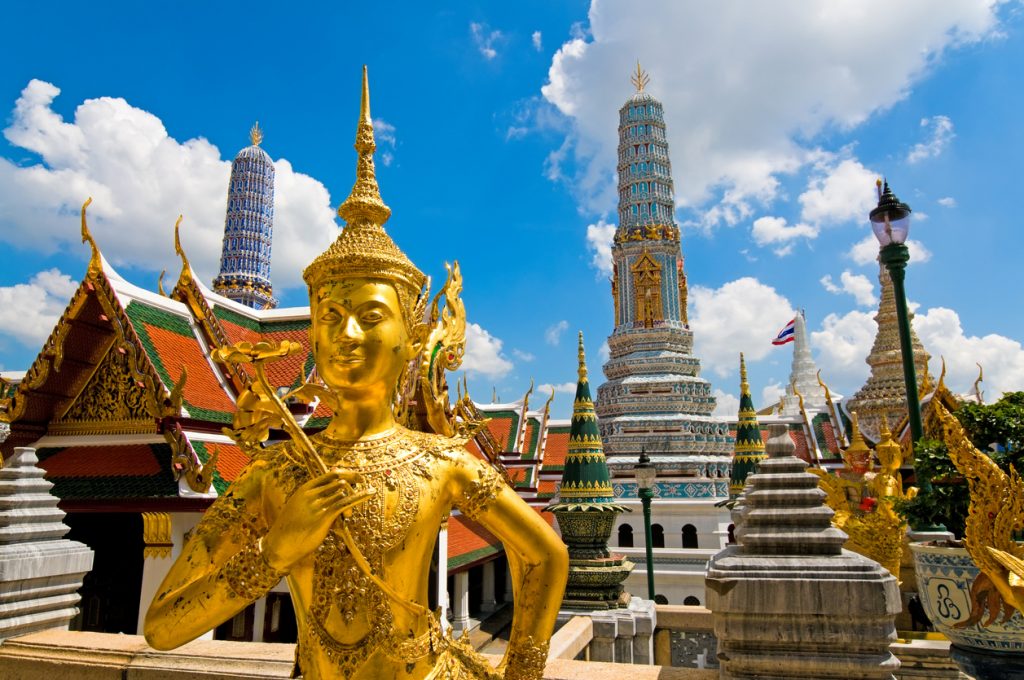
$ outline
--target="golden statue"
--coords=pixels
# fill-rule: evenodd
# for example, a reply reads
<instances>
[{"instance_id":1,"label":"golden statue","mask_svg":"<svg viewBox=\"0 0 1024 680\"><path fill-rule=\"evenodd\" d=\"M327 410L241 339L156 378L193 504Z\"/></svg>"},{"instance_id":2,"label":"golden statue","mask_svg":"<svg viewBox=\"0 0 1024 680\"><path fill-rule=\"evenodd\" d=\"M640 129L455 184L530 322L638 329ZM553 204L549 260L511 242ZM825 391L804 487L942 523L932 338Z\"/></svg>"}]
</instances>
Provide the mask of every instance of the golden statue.
<instances>
[{"instance_id":1,"label":"golden statue","mask_svg":"<svg viewBox=\"0 0 1024 680\"><path fill-rule=\"evenodd\" d=\"M826 494L826 504L835 512L831 523L849 536L844 547L876 561L898 579L905 541L906 523L894 510L895 500L913 498L918 491L914 487L903 493L901 476L898 470L902 459L902 449L893 439L886 422L882 421L881 440L875 449L880 465L877 471L871 471L871 452L860 432L857 414L853 413L849 447L843 450L844 468L835 474L822 469L808 468L808 471L819 476L819 486Z\"/></svg>"},{"instance_id":2,"label":"golden statue","mask_svg":"<svg viewBox=\"0 0 1024 680\"><path fill-rule=\"evenodd\" d=\"M437 430L440 417L450 413L445 385L436 382L438 365L458 365L464 340L457 267L450 270L445 313L427 309L426 279L382 229L391 211L380 198L373 169L374 143L365 68L360 118L355 147L359 154L355 187L338 211L346 225L338 239L303 272L310 293L312 349L322 386L301 387L299 397L327 399L335 411L327 430L308 439L266 379L263 364L299 350L295 343L243 343L214 352L217 360L254 363L256 379L241 398L231 435L253 455L250 463L227 492L210 507L161 586L146 616L145 635L151 645L164 650L186 643L237 614L285 578L293 600L299 632L296 661L306 680L400 678L449 680L475 678L540 679L568 572L567 549L548 524L504 482L499 472L464 449L468 431L449 420L444 435L408 429L399 420ZM504 544L512 574L515 608L508 651L496 670L464 640L454 641L427 606L429 564L439 528L454 507L490 530ZM270 428L284 428L291 440L262 449ZM412 393L428 411L420 420L406 402Z\"/></svg>"},{"instance_id":3,"label":"golden statue","mask_svg":"<svg viewBox=\"0 0 1024 680\"><path fill-rule=\"evenodd\" d=\"M943 428L943 437L951 460L968 482L970 490L970 506L965 528L964 546L980 572L971 587L971 610L969 618L955 625L960 628L978 624L984 627L1000 620L1008 621L1016 610L1024 612L1024 547L1015 540L1015 535L1024 529L1024 482L1017 470L1011 466L1008 475L990 457L976 448L967 436L960 423L941 403L936 403L936 412Z\"/></svg>"}]
</instances>

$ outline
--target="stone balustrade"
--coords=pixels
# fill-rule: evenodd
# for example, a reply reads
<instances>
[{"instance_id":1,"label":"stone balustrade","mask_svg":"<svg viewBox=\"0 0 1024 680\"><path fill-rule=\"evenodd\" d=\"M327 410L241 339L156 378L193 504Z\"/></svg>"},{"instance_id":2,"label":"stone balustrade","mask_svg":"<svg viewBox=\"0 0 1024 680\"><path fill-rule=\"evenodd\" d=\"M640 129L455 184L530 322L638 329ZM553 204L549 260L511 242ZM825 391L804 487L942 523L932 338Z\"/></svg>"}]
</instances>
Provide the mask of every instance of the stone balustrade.
<instances>
[{"instance_id":1,"label":"stone balustrade","mask_svg":"<svg viewBox=\"0 0 1024 680\"><path fill-rule=\"evenodd\" d=\"M6 640L0 647L0 663L4 680L38 680L42 678L74 678L78 680L189 680L196 677L224 680L290 677L294 656L294 645L286 644L197 640L167 653L149 647L141 636L50 630ZM544 675L545 680L622 680L624 667L620 664L582 661L551 657ZM628 666L630 680L713 680L718 677L715 671L649 666ZM563 638L569 641L587 636L586 626L574 620L567 625L572 627ZM572 654L571 645L567 647L556 638L552 640L552 650L562 654ZM498 657L489 657L492 663L498 663Z\"/></svg>"}]
</instances>

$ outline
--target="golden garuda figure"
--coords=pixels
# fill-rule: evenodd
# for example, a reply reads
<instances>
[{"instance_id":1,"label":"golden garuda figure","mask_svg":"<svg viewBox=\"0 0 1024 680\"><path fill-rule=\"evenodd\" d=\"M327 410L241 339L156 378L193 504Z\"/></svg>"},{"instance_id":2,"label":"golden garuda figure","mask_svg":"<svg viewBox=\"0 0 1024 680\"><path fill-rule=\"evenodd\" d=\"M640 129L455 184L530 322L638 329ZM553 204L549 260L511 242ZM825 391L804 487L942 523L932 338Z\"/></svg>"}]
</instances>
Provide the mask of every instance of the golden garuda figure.
<instances>
[{"instance_id":1,"label":"golden garuda figure","mask_svg":"<svg viewBox=\"0 0 1024 680\"><path fill-rule=\"evenodd\" d=\"M299 632L296 657L299 669L307 680L400 678L450 680L469 678L540 679L568 572L567 549L548 524L506 484L499 472L463 448L470 430L450 417L442 368L457 366L463 349L465 321L458 295L461 285L457 265L449 270L444 312L437 313L438 297L428 309L427 280L381 227L391 213L380 197L373 168L374 141L365 68L361 112L355 145L358 155L356 184L338 212L346 224L338 239L303 272L310 298L312 348L321 385L307 387L299 397L327 399L334 415L325 431L308 438L266 380L263 364L300 349L294 344L243 343L214 352L218 361L253 362L257 379L241 398L231 434L253 457L228 491L211 505L158 591L145 619L145 636L152 646L166 650L190 641L238 613L285 578L293 600ZM441 626L438 613L427 609L428 569L438 530L454 508L483 525L503 542L511 568L515 608L508 650L497 669ZM290 440L263 448L270 428L284 428Z\"/></svg>"}]
</instances>

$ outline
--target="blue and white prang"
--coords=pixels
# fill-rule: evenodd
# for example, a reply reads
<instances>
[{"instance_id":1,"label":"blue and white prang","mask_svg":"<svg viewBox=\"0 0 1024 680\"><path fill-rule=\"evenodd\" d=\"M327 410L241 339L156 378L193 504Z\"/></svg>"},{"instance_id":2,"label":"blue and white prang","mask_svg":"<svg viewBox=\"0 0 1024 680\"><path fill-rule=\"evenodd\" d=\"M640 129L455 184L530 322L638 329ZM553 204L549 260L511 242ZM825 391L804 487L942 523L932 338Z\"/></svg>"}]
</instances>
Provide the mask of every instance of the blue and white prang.
<instances>
[{"instance_id":1,"label":"blue and white prang","mask_svg":"<svg viewBox=\"0 0 1024 680\"><path fill-rule=\"evenodd\" d=\"M274 208L274 184L275 168L270 157L260 146L263 136L257 122L250 132L251 145L241 150L233 160L228 193L224 235L219 275L213 281L214 291L230 299L256 309L268 309L277 306L277 300L273 297L270 276Z\"/></svg>"}]
</instances>

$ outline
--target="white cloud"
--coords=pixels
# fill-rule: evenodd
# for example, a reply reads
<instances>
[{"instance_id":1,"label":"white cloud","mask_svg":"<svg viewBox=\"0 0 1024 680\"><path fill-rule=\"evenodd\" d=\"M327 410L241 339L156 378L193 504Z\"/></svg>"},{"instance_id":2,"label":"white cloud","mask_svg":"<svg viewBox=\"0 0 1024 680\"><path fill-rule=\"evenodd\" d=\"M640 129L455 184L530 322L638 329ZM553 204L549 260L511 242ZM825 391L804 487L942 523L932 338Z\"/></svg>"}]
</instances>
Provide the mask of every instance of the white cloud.
<instances>
[{"instance_id":1,"label":"white cloud","mask_svg":"<svg viewBox=\"0 0 1024 680\"><path fill-rule=\"evenodd\" d=\"M380 151L380 157L381 161L384 166L390 166L394 159L394 153L397 143L396 131L394 126L382 119L376 118L372 120L374 131L374 135Z\"/></svg>"},{"instance_id":2,"label":"white cloud","mask_svg":"<svg viewBox=\"0 0 1024 680\"><path fill-rule=\"evenodd\" d=\"M929 139L914 146L908 154L907 162L911 164L939 156L955 136L954 126L950 118L944 115L938 115L931 118L925 118L920 121L920 126L927 129L930 134Z\"/></svg>"},{"instance_id":3,"label":"white cloud","mask_svg":"<svg viewBox=\"0 0 1024 680\"><path fill-rule=\"evenodd\" d=\"M915 314L913 324L925 348L932 356L931 370L936 377L940 371L940 356L945 358L947 368L946 383L954 392L965 393L972 391L973 383L978 374L976 363L980 363L984 370L984 380L981 387L985 394L986 401L995 401L1004 392L1024 389L1024 348L1018 341L996 334L974 336L965 334L957 312L947 308L937 307L928 310L926 314Z\"/></svg>"},{"instance_id":4,"label":"white cloud","mask_svg":"<svg viewBox=\"0 0 1024 680\"><path fill-rule=\"evenodd\" d=\"M816 225L831 225L854 221L866 222L868 214L877 203L876 184L877 174L866 168L857 159L847 158L834 165L816 165L817 172L809 180L807 190L798 197L802 208L801 215L802 219Z\"/></svg>"},{"instance_id":5,"label":"white cloud","mask_svg":"<svg viewBox=\"0 0 1024 680\"><path fill-rule=\"evenodd\" d=\"M831 385L839 385L841 391L844 387L853 386L854 391L862 384L869 374L869 368L865 361L877 332L877 327L874 321L874 313L855 310L840 316L834 313L827 315L823 321L821 330L811 332L811 345L817 352L817 362L824 380Z\"/></svg>"},{"instance_id":6,"label":"white cloud","mask_svg":"<svg viewBox=\"0 0 1024 680\"><path fill-rule=\"evenodd\" d=\"M833 281L831 275L827 275L821 278L820 282L827 291L834 294L840 294L844 293L852 295L860 306L872 306L877 304L878 300L873 291L873 284L866 276L859 274L852 274L849 270L845 270L840 277L841 285L837 286Z\"/></svg>"},{"instance_id":7,"label":"white cloud","mask_svg":"<svg viewBox=\"0 0 1024 680\"><path fill-rule=\"evenodd\" d=\"M761 246L772 244L784 244L774 250L776 254L781 257L790 253L794 245L793 240L802 237L813 240L818 234L817 228L802 223L788 226L785 219L780 217L765 216L754 221L752 228L752 234L756 243Z\"/></svg>"},{"instance_id":8,"label":"white cloud","mask_svg":"<svg viewBox=\"0 0 1024 680\"><path fill-rule=\"evenodd\" d=\"M179 265L173 251L172 228L177 214L183 214L182 237L189 258L202 279L209 283L217 272L221 250L230 164L213 145L201 137L180 142L170 137L159 118L118 98L104 97L86 100L76 108L73 122L66 122L51 106L60 89L49 83L33 79L17 99L10 126L3 131L11 144L39 155L40 162L22 166L0 157L0 241L47 253L65 249L86 256L88 251L80 243L76 214L87 196L95 198L89 210L90 228L105 256L113 264L177 271ZM338 235L329 193L319 181L296 171L286 159L275 161L275 214L272 277L276 288L301 286L300 271Z\"/></svg>"},{"instance_id":9,"label":"white cloud","mask_svg":"<svg viewBox=\"0 0 1024 680\"><path fill-rule=\"evenodd\" d=\"M848 252L848 256L858 265L865 265L877 262L880 246L873 234L869 233L863 239L852 246ZM922 242L909 238L906 243L910 254L909 264L922 263L929 261L932 256L931 251L926 248Z\"/></svg>"},{"instance_id":10,"label":"white cloud","mask_svg":"<svg viewBox=\"0 0 1024 680\"><path fill-rule=\"evenodd\" d=\"M545 398L551 395L552 388L556 394L564 394L575 395L577 387L576 382L564 382L559 384L555 384L545 383L538 386L535 391L535 394L544 396Z\"/></svg>"},{"instance_id":11,"label":"white cloud","mask_svg":"<svg viewBox=\"0 0 1024 680\"><path fill-rule=\"evenodd\" d=\"M736 418L739 410L739 398L732 394L726 392L719 388L713 388L713 395L716 400L716 407L712 412L712 416L721 417Z\"/></svg>"},{"instance_id":12,"label":"white cloud","mask_svg":"<svg viewBox=\"0 0 1024 680\"><path fill-rule=\"evenodd\" d=\"M743 351L749 363L768 356L772 348L771 340L775 337L779 327L795 315L792 305L773 288L751 277L745 277L727 283L716 290L693 285L690 291L690 320L695 340L695 354L701 358L707 368L722 378L735 370L738 354Z\"/></svg>"},{"instance_id":13,"label":"white cloud","mask_svg":"<svg viewBox=\"0 0 1024 680\"><path fill-rule=\"evenodd\" d=\"M0 334L7 335L29 348L38 348L50 334L78 285L71 277L54 268L35 274L29 282L0 288Z\"/></svg>"},{"instance_id":14,"label":"white cloud","mask_svg":"<svg viewBox=\"0 0 1024 680\"><path fill-rule=\"evenodd\" d=\"M513 348L512 351L513 356L522 361L528 363L534 361L536 358L534 354L520 350L516 348Z\"/></svg>"},{"instance_id":15,"label":"white cloud","mask_svg":"<svg viewBox=\"0 0 1024 680\"><path fill-rule=\"evenodd\" d=\"M947 208L952 208L956 207L957 203L955 198L949 196L938 199L937 202L940 206Z\"/></svg>"},{"instance_id":16,"label":"white cloud","mask_svg":"<svg viewBox=\"0 0 1024 680\"><path fill-rule=\"evenodd\" d=\"M602 363L604 363L608 361L610 357L610 348L608 344L607 340L605 340L599 349L598 355Z\"/></svg>"},{"instance_id":17,"label":"white cloud","mask_svg":"<svg viewBox=\"0 0 1024 680\"><path fill-rule=\"evenodd\" d=\"M812 162L816 151L805 142L830 128L849 129L905 97L948 50L992 36L999 31L996 0L949 3L916 0L894 3L884 0L829 4L827 10L809 12L800 0L759 3L726 0L712 4L651 0L639 3L592 2L587 27L566 41L553 57L543 95L573 122L558 160L558 176L567 178L583 208L603 215L615 208L616 112L629 96L628 67L638 58L652 76L648 90L664 103L679 203L688 207L713 202L708 221L726 221L751 209L751 204L769 202L779 193L779 177Z\"/></svg>"},{"instance_id":18,"label":"white cloud","mask_svg":"<svg viewBox=\"0 0 1024 680\"><path fill-rule=\"evenodd\" d=\"M471 376L475 374L495 379L502 378L511 371L513 365L501 352L503 341L494 336L477 324L471 322L466 325L466 350L462 369Z\"/></svg>"},{"instance_id":19,"label":"white cloud","mask_svg":"<svg viewBox=\"0 0 1024 680\"><path fill-rule=\"evenodd\" d=\"M611 250L616 229L616 225L607 223L600 219L596 224L588 224L586 237L588 249L592 252L591 264L599 273L610 277L613 273L613 267Z\"/></svg>"},{"instance_id":20,"label":"white cloud","mask_svg":"<svg viewBox=\"0 0 1024 680\"><path fill-rule=\"evenodd\" d=\"M498 30L489 31L489 27L484 23L470 22L470 31L474 43L481 55L488 60L493 60L497 55L497 51L494 46L503 38L502 32Z\"/></svg>"},{"instance_id":21,"label":"white cloud","mask_svg":"<svg viewBox=\"0 0 1024 680\"><path fill-rule=\"evenodd\" d=\"M936 306L923 313L916 313L913 320L914 327L924 347L932 355L931 372L938 376L940 356L945 356L947 367L947 384L954 392L969 393L977 374L976 362L984 366L985 380L982 384L987 400L995 400L1004 392L1024 389L1024 347L1017 341L995 333L982 336L966 335L956 311ZM821 330L811 333L811 343L815 350L824 381L850 395L864 383L871 371L865 361L873 343L877 330L873 312L852 311L842 316L831 314L826 317Z\"/></svg>"},{"instance_id":22,"label":"white cloud","mask_svg":"<svg viewBox=\"0 0 1024 680\"><path fill-rule=\"evenodd\" d=\"M531 38L534 49L539 52L542 51L542 35L541 31L537 30L532 33Z\"/></svg>"},{"instance_id":23,"label":"white cloud","mask_svg":"<svg viewBox=\"0 0 1024 680\"><path fill-rule=\"evenodd\" d=\"M762 388L760 405L755 408L764 408L768 406L777 404L781 396L785 394L786 388L782 383L776 382L772 382Z\"/></svg>"},{"instance_id":24,"label":"white cloud","mask_svg":"<svg viewBox=\"0 0 1024 680\"><path fill-rule=\"evenodd\" d=\"M545 330L544 337L547 344L554 346L558 346L562 336L568 328L568 322L565 320L561 320L556 323Z\"/></svg>"}]
</instances>

